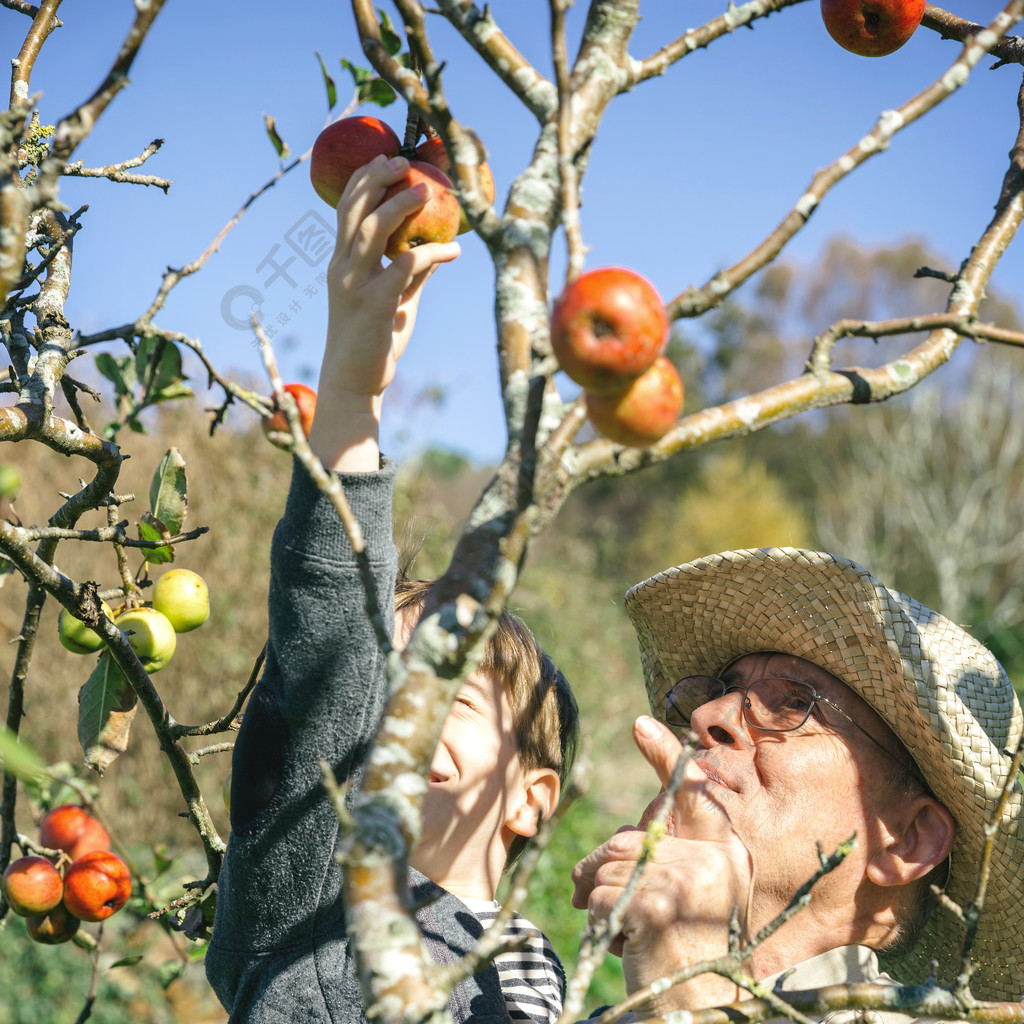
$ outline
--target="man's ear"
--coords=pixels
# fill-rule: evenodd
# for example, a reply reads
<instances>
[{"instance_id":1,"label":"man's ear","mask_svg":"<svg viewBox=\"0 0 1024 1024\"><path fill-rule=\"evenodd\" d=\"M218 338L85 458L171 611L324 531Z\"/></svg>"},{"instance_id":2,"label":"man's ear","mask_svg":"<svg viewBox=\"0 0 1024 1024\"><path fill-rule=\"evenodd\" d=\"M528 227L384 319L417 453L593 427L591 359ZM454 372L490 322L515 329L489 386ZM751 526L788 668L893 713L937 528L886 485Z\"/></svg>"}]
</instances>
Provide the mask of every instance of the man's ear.
<instances>
[{"instance_id":1,"label":"man's ear","mask_svg":"<svg viewBox=\"0 0 1024 1024\"><path fill-rule=\"evenodd\" d=\"M955 837L956 824L950 812L936 798L922 794L906 803L901 815L890 822L882 822L881 846L870 858L866 871L868 879L879 886L897 886L907 884L925 876L948 856Z\"/></svg>"},{"instance_id":2,"label":"man's ear","mask_svg":"<svg viewBox=\"0 0 1024 1024\"><path fill-rule=\"evenodd\" d=\"M560 782L557 772L548 767L526 770L521 797L515 807L510 807L510 815L505 824L506 828L518 835L531 837L536 834L540 821L551 816L557 806L560 793Z\"/></svg>"}]
</instances>

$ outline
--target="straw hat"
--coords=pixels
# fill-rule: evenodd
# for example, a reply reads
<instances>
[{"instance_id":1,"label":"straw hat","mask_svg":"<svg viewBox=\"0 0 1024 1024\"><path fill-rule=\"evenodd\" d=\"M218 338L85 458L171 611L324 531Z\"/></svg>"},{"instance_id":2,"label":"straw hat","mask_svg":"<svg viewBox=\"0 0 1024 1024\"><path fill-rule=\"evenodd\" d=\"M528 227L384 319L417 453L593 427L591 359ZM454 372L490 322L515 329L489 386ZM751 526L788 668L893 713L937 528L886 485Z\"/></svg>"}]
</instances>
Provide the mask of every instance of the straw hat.
<instances>
[{"instance_id":1,"label":"straw hat","mask_svg":"<svg viewBox=\"0 0 1024 1024\"><path fill-rule=\"evenodd\" d=\"M741 655L763 651L789 653L813 662L849 685L880 714L912 755L935 795L956 818L958 828L945 892L963 907L973 898L984 839L983 829L1008 775L1012 755L1022 736L1022 714L1011 683L991 652L957 625L902 594L889 590L860 565L832 554L786 548L729 551L666 570L632 588L625 597L626 607L637 633L652 713L664 721L666 695L677 679L692 674L715 674ZM1017 1001L1024 995L1024 828L1021 785L1018 778L1002 812L992 858L986 904L972 952L975 965L971 991L979 999ZM916 944L897 959L880 957L887 970L904 983L915 984L928 977L930 959L939 960L939 981L948 985L956 974L961 928L951 913L937 907Z\"/></svg>"}]
</instances>

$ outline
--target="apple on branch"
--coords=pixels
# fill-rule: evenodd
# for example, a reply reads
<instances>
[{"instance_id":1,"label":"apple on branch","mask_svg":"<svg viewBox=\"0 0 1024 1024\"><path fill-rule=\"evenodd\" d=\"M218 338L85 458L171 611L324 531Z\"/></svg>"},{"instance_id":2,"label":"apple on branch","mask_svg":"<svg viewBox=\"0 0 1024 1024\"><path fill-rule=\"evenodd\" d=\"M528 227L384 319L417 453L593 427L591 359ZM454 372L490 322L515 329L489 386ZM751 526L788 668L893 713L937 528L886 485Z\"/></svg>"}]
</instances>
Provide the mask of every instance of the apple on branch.
<instances>
[{"instance_id":1,"label":"apple on branch","mask_svg":"<svg viewBox=\"0 0 1024 1024\"><path fill-rule=\"evenodd\" d=\"M440 137L431 137L420 143L416 148L417 159L436 167L450 178L451 161ZM489 204L493 204L496 193L493 175L487 162L481 162L479 166L480 186ZM472 226L460 205L460 217L458 235L468 232Z\"/></svg>"},{"instance_id":2,"label":"apple on branch","mask_svg":"<svg viewBox=\"0 0 1024 1024\"><path fill-rule=\"evenodd\" d=\"M684 388L676 368L666 356L658 356L647 370L622 391L601 393L585 392L587 414L592 424L603 436L617 443L629 446L645 446L656 443L674 426L682 409Z\"/></svg>"},{"instance_id":3,"label":"apple on branch","mask_svg":"<svg viewBox=\"0 0 1024 1024\"><path fill-rule=\"evenodd\" d=\"M322 130L315 141L310 158L310 178L315 191L332 209L336 207L351 175L359 168L369 163L377 156L383 154L390 158L399 154L401 144L398 136L386 123L372 116L354 116L336 121Z\"/></svg>"},{"instance_id":4,"label":"apple on branch","mask_svg":"<svg viewBox=\"0 0 1024 1024\"><path fill-rule=\"evenodd\" d=\"M61 804L48 812L40 823L39 832L40 843L48 849L64 851L72 861L87 853L110 849L110 837L100 821L78 804Z\"/></svg>"},{"instance_id":5,"label":"apple on branch","mask_svg":"<svg viewBox=\"0 0 1024 1024\"><path fill-rule=\"evenodd\" d=\"M51 861L43 857L34 855L19 858L11 862L2 875L2 889L8 904L14 913L25 917L40 916L48 913L61 902L63 895L63 880Z\"/></svg>"},{"instance_id":6,"label":"apple on branch","mask_svg":"<svg viewBox=\"0 0 1024 1024\"><path fill-rule=\"evenodd\" d=\"M401 143L393 130L377 118L366 116L355 116L335 122L322 131L314 144L310 160L310 176L315 192L334 209L352 174L379 155L394 157L401 153ZM415 246L429 242L448 242L454 239L458 231L461 211L450 179L434 164L415 159L410 159L410 169L406 176L386 192L382 202L404 189L422 183L428 186L428 196L424 206L405 220L388 239L384 254L391 260Z\"/></svg>"},{"instance_id":7,"label":"apple on branch","mask_svg":"<svg viewBox=\"0 0 1024 1024\"><path fill-rule=\"evenodd\" d=\"M71 864L64 877L64 905L71 914L83 921L94 922L102 921L123 907L131 895L131 875L125 863L115 854L109 851L98 851L81 856Z\"/></svg>"},{"instance_id":8,"label":"apple on branch","mask_svg":"<svg viewBox=\"0 0 1024 1024\"><path fill-rule=\"evenodd\" d=\"M163 668L171 659L176 649L176 633L170 621L162 613L151 607L140 606L122 613L115 620L115 625L128 635L128 642L138 657L147 673L153 673Z\"/></svg>"},{"instance_id":9,"label":"apple on branch","mask_svg":"<svg viewBox=\"0 0 1024 1024\"><path fill-rule=\"evenodd\" d=\"M878 57L890 54L904 45L915 32L923 17L926 0L821 0L821 13L824 25L831 36L841 47L861 56Z\"/></svg>"},{"instance_id":10,"label":"apple on branch","mask_svg":"<svg viewBox=\"0 0 1024 1024\"><path fill-rule=\"evenodd\" d=\"M585 272L570 282L554 305L551 318L551 345L562 369L575 382L590 392L620 391L646 370L663 350L667 341L668 322L662 301L652 284L638 274L622 268L612 267Z\"/></svg>"},{"instance_id":11,"label":"apple on branch","mask_svg":"<svg viewBox=\"0 0 1024 1024\"><path fill-rule=\"evenodd\" d=\"M305 437L309 436L316 410L317 394L315 390L301 383L284 384L284 391L288 392L294 399L298 410L301 428ZM285 450L290 450L292 446L292 438L285 414L279 407L272 415L261 418L261 424L264 434L271 443Z\"/></svg>"},{"instance_id":12,"label":"apple on branch","mask_svg":"<svg viewBox=\"0 0 1024 1024\"><path fill-rule=\"evenodd\" d=\"M210 611L208 586L202 576L188 569L178 568L163 573L155 584L152 597L152 606L167 618L176 633L188 632L204 624L209 617Z\"/></svg>"},{"instance_id":13,"label":"apple on branch","mask_svg":"<svg viewBox=\"0 0 1024 1024\"><path fill-rule=\"evenodd\" d=\"M427 185L428 195L425 205L405 219L388 239L384 252L389 259L394 260L401 254L419 245L432 242L450 242L456 237L459 227L461 209L450 180L442 171L430 164L413 160L405 177L386 191L382 203L401 191L418 184Z\"/></svg>"}]
</instances>

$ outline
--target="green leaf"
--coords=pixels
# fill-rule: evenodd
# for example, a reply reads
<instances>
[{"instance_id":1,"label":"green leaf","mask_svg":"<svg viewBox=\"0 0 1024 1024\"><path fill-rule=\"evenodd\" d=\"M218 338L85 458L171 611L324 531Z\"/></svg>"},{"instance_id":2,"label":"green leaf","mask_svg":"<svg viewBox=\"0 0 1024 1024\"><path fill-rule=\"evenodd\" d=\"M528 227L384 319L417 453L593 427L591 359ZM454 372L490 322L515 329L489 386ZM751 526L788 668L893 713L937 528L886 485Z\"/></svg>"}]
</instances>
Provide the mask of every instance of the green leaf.
<instances>
[{"instance_id":1,"label":"green leaf","mask_svg":"<svg viewBox=\"0 0 1024 1024\"><path fill-rule=\"evenodd\" d=\"M124 357L120 359L116 359L107 353L101 353L95 357L96 367L102 375L113 382L115 386L116 393L120 395L128 395L131 390L131 385L124 374L131 368L132 383L134 383L134 369L132 357Z\"/></svg>"},{"instance_id":2,"label":"green leaf","mask_svg":"<svg viewBox=\"0 0 1024 1024\"><path fill-rule=\"evenodd\" d=\"M337 100L337 91L335 83L333 79L328 73L323 60L319 52L314 51L320 66L324 81L327 97L329 110L333 110Z\"/></svg>"},{"instance_id":3,"label":"green leaf","mask_svg":"<svg viewBox=\"0 0 1024 1024\"><path fill-rule=\"evenodd\" d=\"M167 989L171 983L184 975L186 966L185 963L179 960L168 961L160 965L157 971L158 981L162 989Z\"/></svg>"},{"instance_id":4,"label":"green leaf","mask_svg":"<svg viewBox=\"0 0 1024 1024\"><path fill-rule=\"evenodd\" d=\"M158 392L150 396L150 401L154 403L168 401L180 398L193 397L193 390L183 383L175 382L163 388Z\"/></svg>"},{"instance_id":5,"label":"green leaf","mask_svg":"<svg viewBox=\"0 0 1024 1024\"><path fill-rule=\"evenodd\" d=\"M373 73L367 69L353 64L345 58L342 58L340 62L343 68L351 73L357 89L365 83L375 77Z\"/></svg>"},{"instance_id":6,"label":"green leaf","mask_svg":"<svg viewBox=\"0 0 1024 1024\"><path fill-rule=\"evenodd\" d=\"M133 966L144 959L144 954L134 954L122 958L111 964L108 969L112 969L120 967Z\"/></svg>"},{"instance_id":7,"label":"green leaf","mask_svg":"<svg viewBox=\"0 0 1024 1024\"><path fill-rule=\"evenodd\" d=\"M367 69L352 64L347 59L341 58L341 65L352 74L356 89L356 95L358 103L372 103L381 107L386 106L395 101L397 95L392 87L386 82Z\"/></svg>"},{"instance_id":8,"label":"green leaf","mask_svg":"<svg viewBox=\"0 0 1024 1024\"><path fill-rule=\"evenodd\" d=\"M371 103L383 107L389 105L397 99L397 95L394 89L382 79L378 78L358 90L360 102Z\"/></svg>"},{"instance_id":9,"label":"green leaf","mask_svg":"<svg viewBox=\"0 0 1024 1024\"><path fill-rule=\"evenodd\" d=\"M105 650L101 654L96 667L78 694L79 705L78 734L86 765L102 773L127 747L131 723L137 711L137 698L120 668L114 661L109 652Z\"/></svg>"},{"instance_id":10,"label":"green leaf","mask_svg":"<svg viewBox=\"0 0 1024 1024\"><path fill-rule=\"evenodd\" d=\"M183 369L181 353L177 346L167 342L160 352L150 388L153 391L161 391L180 381L187 379L183 374Z\"/></svg>"},{"instance_id":11,"label":"green leaf","mask_svg":"<svg viewBox=\"0 0 1024 1024\"><path fill-rule=\"evenodd\" d=\"M392 57L402 49L402 41L400 36L396 33L392 27L391 22L386 12L380 8L376 8L377 12L382 42Z\"/></svg>"},{"instance_id":12,"label":"green leaf","mask_svg":"<svg viewBox=\"0 0 1024 1024\"><path fill-rule=\"evenodd\" d=\"M39 782L45 777L46 769L34 748L4 727L0 727L0 766L5 771L27 782Z\"/></svg>"},{"instance_id":13,"label":"green leaf","mask_svg":"<svg viewBox=\"0 0 1024 1024\"><path fill-rule=\"evenodd\" d=\"M165 452L151 482L149 496L152 515L173 535L180 533L187 514L187 480L184 461L177 448L170 448ZM161 539L160 536L146 539Z\"/></svg>"},{"instance_id":14,"label":"green leaf","mask_svg":"<svg viewBox=\"0 0 1024 1024\"><path fill-rule=\"evenodd\" d=\"M154 860L154 870L157 877L161 875L168 870L174 862L174 856L169 853L165 844L159 844L153 848Z\"/></svg>"},{"instance_id":15,"label":"green leaf","mask_svg":"<svg viewBox=\"0 0 1024 1024\"><path fill-rule=\"evenodd\" d=\"M94 799L98 798L99 790L93 781L76 779L76 769L69 761L54 762L46 767L42 776L35 780L23 779L23 785L30 800L44 809L52 808L64 803L81 803L83 790ZM74 780L75 786L70 785L68 780Z\"/></svg>"},{"instance_id":16,"label":"green leaf","mask_svg":"<svg viewBox=\"0 0 1024 1024\"><path fill-rule=\"evenodd\" d=\"M166 525L150 513L145 512L137 525L140 540L153 541L161 541L173 535ZM144 549L144 554L147 561L154 564L164 564L175 561L173 545L165 545L160 547Z\"/></svg>"},{"instance_id":17,"label":"green leaf","mask_svg":"<svg viewBox=\"0 0 1024 1024\"><path fill-rule=\"evenodd\" d=\"M285 158L290 152L288 145L281 138L277 131L276 126L275 119L269 115L264 114L265 127L268 135L276 151L279 158Z\"/></svg>"},{"instance_id":18,"label":"green leaf","mask_svg":"<svg viewBox=\"0 0 1024 1024\"><path fill-rule=\"evenodd\" d=\"M138 379L144 379L147 365L154 351L162 339L155 335L151 334L147 334L141 338L135 353L135 366Z\"/></svg>"}]
</instances>

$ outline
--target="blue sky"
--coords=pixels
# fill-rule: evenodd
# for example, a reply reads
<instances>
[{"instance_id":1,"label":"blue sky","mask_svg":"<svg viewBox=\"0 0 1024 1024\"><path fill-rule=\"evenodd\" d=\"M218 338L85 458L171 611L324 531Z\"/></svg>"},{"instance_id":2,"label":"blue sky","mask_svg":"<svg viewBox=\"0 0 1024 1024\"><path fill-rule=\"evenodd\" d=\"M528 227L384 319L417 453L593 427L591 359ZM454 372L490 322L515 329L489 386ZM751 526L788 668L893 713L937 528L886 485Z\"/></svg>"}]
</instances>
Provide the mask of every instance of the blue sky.
<instances>
[{"instance_id":1,"label":"blue sky","mask_svg":"<svg viewBox=\"0 0 1024 1024\"><path fill-rule=\"evenodd\" d=\"M871 128L880 112L903 103L948 68L960 47L924 30L890 58L860 59L835 45L821 24L817 1L809 0L722 40L612 103L598 136L584 188L581 216L590 267L621 263L651 278L666 299L740 257L767 234L800 197L815 170L833 161ZM75 328L87 333L130 320L147 308L167 267L197 258L246 197L279 168L263 129L263 113L271 114L294 153L308 149L328 115L316 52L320 52L345 98L351 81L337 63L342 56L363 64L348 3L311 0L291 5L254 0L168 0L122 91L78 154L89 166L125 160L158 136L167 142L142 170L174 180L171 192L94 180L65 179L61 195L67 206L91 205L76 243L72 293L66 310ZM830 237L842 231L866 246L922 237L956 268L990 217L1017 128L1018 67L988 71L985 61L964 88L834 189L784 255L810 264ZM221 371L266 381L250 335L226 322L222 307L234 289L254 289L262 295L264 318L280 328L274 341L283 376L315 385L325 323L324 293L311 294L326 263L296 261L274 281L270 264L294 256L287 239L312 217L331 222L332 212L314 195L304 166L295 170L254 206L201 273L179 285L157 323L196 336ZM499 458L505 441L498 394L490 259L475 236L463 236L463 256L433 279L413 345L399 369L398 398L384 424L385 445L399 455L427 444L443 444L485 461ZM460 38L437 16L429 20L454 115L478 133L488 150L501 199L530 156L537 125ZM131 0L97 0L64 4L63 26L45 46L33 76L44 121L54 122L90 93L103 77L134 15ZM639 57L725 10L725 0L646 0L630 52ZM493 0L493 16L527 57L548 75L548 4L542 0ZM1022 297L1024 243L1016 241L996 271L994 288ZM30 22L2 8L0 30L12 54ZM975 0L962 12L985 22L1002 6L991 0ZM586 4L580 0L570 16L570 50L574 49ZM401 133L405 113L395 104L380 115ZM445 392L442 407L414 400L430 387ZM560 239L553 259L556 274L563 264ZM244 300L229 307L245 316Z\"/></svg>"}]
</instances>

